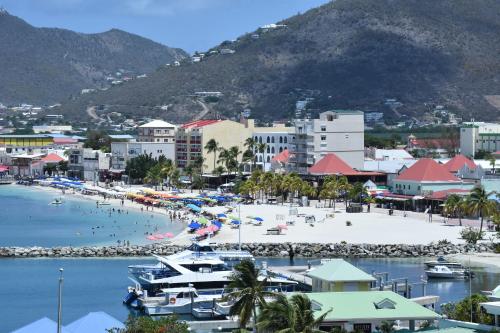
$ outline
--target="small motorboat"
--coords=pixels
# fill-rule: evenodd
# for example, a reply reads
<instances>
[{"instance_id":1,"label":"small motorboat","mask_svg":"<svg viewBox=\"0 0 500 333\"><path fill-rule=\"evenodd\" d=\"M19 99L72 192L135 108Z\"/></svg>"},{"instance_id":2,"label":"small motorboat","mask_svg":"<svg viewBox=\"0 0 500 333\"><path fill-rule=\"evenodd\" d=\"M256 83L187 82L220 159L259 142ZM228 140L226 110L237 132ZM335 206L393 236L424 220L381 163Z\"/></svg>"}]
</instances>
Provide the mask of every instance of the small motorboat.
<instances>
[{"instance_id":1,"label":"small motorboat","mask_svg":"<svg viewBox=\"0 0 500 333\"><path fill-rule=\"evenodd\" d=\"M497 287L492 290L488 291L481 291L482 294L487 295L489 301L500 301L500 285L497 286Z\"/></svg>"},{"instance_id":2,"label":"small motorboat","mask_svg":"<svg viewBox=\"0 0 500 333\"><path fill-rule=\"evenodd\" d=\"M439 278L448 279L459 278L463 278L467 275L466 274L464 269L451 269L450 267L437 265L432 268L428 269L430 270L425 270L425 272L428 278Z\"/></svg>"},{"instance_id":3,"label":"small motorboat","mask_svg":"<svg viewBox=\"0 0 500 333\"><path fill-rule=\"evenodd\" d=\"M225 315L218 312L215 308L211 307L207 307L201 306L192 309L192 314L195 318L202 319L221 319L225 317Z\"/></svg>"},{"instance_id":4,"label":"small motorboat","mask_svg":"<svg viewBox=\"0 0 500 333\"><path fill-rule=\"evenodd\" d=\"M446 259L442 256L440 256L435 260L424 262L427 268L432 268L439 265L440 266L444 266L448 267L452 269L464 269L464 267L461 263L457 262L451 262Z\"/></svg>"},{"instance_id":5,"label":"small motorboat","mask_svg":"<svg viewBox=\"0 0 500 333\"><path fill-rule=\"evenodd\" d=\"M50 203L53 205L59 205L63 204L63 201L61 199L57 198L55 199Z\"/></svg>"},{"instance_id":6,"label":"small motorboat","mask_svg":"<svg viewBox=\"0 0 500 333\"><path fill-rule=\"evenodd\" d=\"M111 205L111 203L107 201L97 201L96 204L98 206L102 206Z\"/></svg>"}]
</instances>

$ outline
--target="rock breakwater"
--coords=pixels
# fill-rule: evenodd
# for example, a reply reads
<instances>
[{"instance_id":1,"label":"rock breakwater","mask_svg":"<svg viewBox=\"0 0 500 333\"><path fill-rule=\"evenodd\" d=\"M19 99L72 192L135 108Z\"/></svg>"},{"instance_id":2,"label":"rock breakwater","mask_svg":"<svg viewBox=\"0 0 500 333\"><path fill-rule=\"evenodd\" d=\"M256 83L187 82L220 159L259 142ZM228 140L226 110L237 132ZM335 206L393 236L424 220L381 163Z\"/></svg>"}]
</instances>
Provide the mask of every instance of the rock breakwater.
<instances>
[{"instance_id":1,"label":"rock breakwater","mask_svg":"<svg viewBox=\"0 0 500 333\"><path fill-rule=\"evenodd\" d=\"M242 245L242 249L250 252L257 257L288 257L291 251L297 257L346 257L369 258L394 257L424 257L441 255L488 252L493 250L491 244L483 244L471 245L467 244L433 243L425 245L390 244L357 244L339 243L331 244L309 243L250 243ZM44 248L40 247L0 247L0 258L10 258L75 257L135 257L156 255L167 255L182 251L186 247L162 243L137 246L65 247ZM238 244L217 244L217 248L223 250L236 249Z\"/></svg>"}]
</instances>

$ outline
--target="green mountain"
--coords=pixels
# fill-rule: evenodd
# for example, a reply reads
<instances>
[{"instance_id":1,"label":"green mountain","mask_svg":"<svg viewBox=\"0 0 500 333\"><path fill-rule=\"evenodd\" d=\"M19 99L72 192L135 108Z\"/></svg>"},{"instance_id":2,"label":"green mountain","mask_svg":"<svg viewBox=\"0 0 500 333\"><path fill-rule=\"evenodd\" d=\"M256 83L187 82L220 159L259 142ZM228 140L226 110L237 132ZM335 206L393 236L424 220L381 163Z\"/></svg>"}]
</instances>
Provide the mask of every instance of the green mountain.
<instances>
[{"instance_id":1,"label":"green mountain","mask_svg":"<svg viewBox=\"0 0 500 333\"><path fill-rule=\"evenodd\" d=\"M500 1L494 0L338 0L280 22L280 26L257 30L234 41L227 41L206 52L207 56L200 62L183 61L180 66L163 67L147 78L73 100L64 105L63 111L84 118L87 106L100 105L99 112L116 111L137 115L161 116L174 120L186 120L198 116L208 116L201 106L208 107L209 113L235 116L245 109L250 109L253 117L263 119L276 119L293 116L297 100L312 98L309 107L313 113L332 108L349 108L385 111L387 118L397 118L403 115L420 117L436 105L443 105L467 119L471 117L492 120L499 118L500 94ZM211 98L209 104L192 94L201 91L221 91L223 97ZM222 49L234 50L234 54L220 54ZM386 99L397 99L396 108L393 102L387 103Z\"/></svg>"},{"instance_id":2,"label":"green mountain","mask_svg":"<svg viewBox=\"0 0 500 333\"><path fill-rule=\"evenodd\" d=\"M61 102L71 95L79 95L82 89L104 88L110 85L111 77L115 77L118 71L123 76L135 76L152 72L161 65L187 56L183 50L170 48L141 37L116 29L96 34L84 34L62 29L46 28L36 28L1 9L0 14L0 91L0 103L11 104L24 102L40 104Z\"/></svg>"}]
</instances>

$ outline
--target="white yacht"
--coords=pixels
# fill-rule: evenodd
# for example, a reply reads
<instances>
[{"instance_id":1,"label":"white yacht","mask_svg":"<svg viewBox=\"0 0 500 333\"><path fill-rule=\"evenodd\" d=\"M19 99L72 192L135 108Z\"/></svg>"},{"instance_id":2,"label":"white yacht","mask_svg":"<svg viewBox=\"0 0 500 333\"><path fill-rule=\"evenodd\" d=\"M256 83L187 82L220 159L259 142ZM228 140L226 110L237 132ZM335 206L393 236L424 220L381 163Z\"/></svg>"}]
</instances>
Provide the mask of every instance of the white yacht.
<instances>
[{"instance_id":1,"label":"white yacht","mask_svg":"<svg viewBox=\"0 0 500 333\"><path fill-rule=\"evenodd\" d=\"M435 260L433 260L424 262L427 268L432 268L436 266L444 266L448 267L452 269L463 269L464 267L461 263L457 262L451 262L442 256L440 256Z\"/></svg>"},{"instance_id":2,"label":"white yacht","mask_svg":"<svg viewBox=\"0 0 500 333\"><path fill-rule=\"evenodd\" d=\"M182 287L178 288L172 288L162 289L160 294L156 297L148 297L143 299L139 299L139 301L146 314L151 316L156 315L183 314L190 314L195 310L199 308L207 308L212 307L216 299L222 297L222 294L213 294L207 295L199 294L195 288L191 287Z\"/></svg>"},{"instance_id":3,"label":"white yacht","mask_svg":"<svg viewBox=\"0 0 500 333\"><path fill-rule=\"evenodd\" d=\"M463 278L467 275L466 274L464 269L452 269L446 266L443 266L437 265L428 270L424 270L428 278Z\"/></svg>"}]
</instances>

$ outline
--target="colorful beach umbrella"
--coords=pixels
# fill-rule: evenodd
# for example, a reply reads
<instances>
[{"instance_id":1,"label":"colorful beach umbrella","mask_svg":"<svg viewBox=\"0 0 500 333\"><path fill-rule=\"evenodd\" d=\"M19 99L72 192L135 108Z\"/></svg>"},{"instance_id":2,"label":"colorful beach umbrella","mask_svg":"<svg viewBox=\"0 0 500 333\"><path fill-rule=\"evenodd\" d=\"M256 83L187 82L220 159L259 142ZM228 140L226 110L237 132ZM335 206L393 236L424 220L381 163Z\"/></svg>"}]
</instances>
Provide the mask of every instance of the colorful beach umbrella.
<instances>
[{"instance_id":1,"label":"colorful beach umbrella","mask_svg":"<svg viewBox=\"0 0 500 333\"><path fill-rule=\"evenodd\" d=\"M186 205L186 207L196 212L201 212L201 208L198 206L193 204L190 204Z\"/></svg>"},{"instance_id":2,"label":"colorful beach umbrella","mask_svg":"<svg viewBox=\"0 0 500 333\"><path fill-rule=\"evenodd\" d=\"M194 221L192 221L188 226L189 228L194 229L199 229L201 226L198 222Z\"/></svg>"},{"instance_id":3,"label":"colorful beach umbrella","mask_svg":"<svg viewBox=\"0 0 500 333\"><path fill-rule=\"evenodd\" d=\"M157 238L151 235L146 237L147 239L152 241L157 240Z\"/></svg>"},{"instance_id":4,"label":"colorful beach umbrella","mask_svg":"<svg viewBox=\"0 0 500 333\"><path fill-rule=\"evenodd\" d=\"M241 222L238 220L232 220L231 223L235 225L239 225Z\"/></svg>"},{"instance_id":5,"label":"colorful beach umbrella","mask_svg":"<svg viewBox=\"0 0 500 333\"><path fill-rule=\"evenodd\" d=\"M205 225L209 222L208 219L202 216L201 215L198 219L198 222L201 224Z\"/></svg>"},{"instance_id":6,"label":"colorful beach umbrella","mask_svg":"<svg viewBox=\"0 0 500 333\"><path fill-rule=\"evenodd\" d=\"M259 222L265 221L260 217L254 217L253 219L257 221L261 221Z\"/></svg>"},{"instance_id":7,"label":"colorful beach umbrella","mask_svg":"<svg viewBox=\"0 0 500 333\"><path fill-rule=\"evenodd\" d=\"M241 219L233 215L229 215L228 217L233 220L238 220L238 221Z\"/></svg>"},{"instance_id":8,"label":"colorful beach umbrella","mask_svg":"<svg viewBox=\"0 0 500 333\"><path fill-rule=\"evenodd\" d=\"M210 222L213 223L211 224L216 226L220 229L222 227L222 223L218 221L215 220L215 221Z\"/></svg>"},{"instance_id":9,"label":"colorful beach umbrella","mask_svg":"<svg viewBox=\"0 0 500 333\"><path fill-rule=\"evenodd\" d=\"M153 235L156 239L161 239L166 238L161 234L157 234Z\"/></svg>"},{"instance_id":10,"label":"colorful beach umbrella","mask_svg":"<svg viewBox=\"0 0 500 333\"><path fill-rule=\"evenodd\" d=\"M227 218L227 215L222 213L221 214L217 214L217 218Z\"/></svg>"},{"instance_id":11,"label":"colorful beach umbrella","mask_svg":"<svg viewBox=\"0 0 500 333\"><path fill-rule=\"evenodd\" d=\"M164 237L169 238L173 238L174 236L174 234L169 232L168 232L164 234Z\"/></svg>"},{"instance_id":12,"label":"colorful beach umbrella","mask_svg":"<svg viewBox=\"0 0 500 333\"><path fill-rule=\"evenodd\" d=\"M284 224L280 224L276 226L278 227L276 228L284 230L288 230L288 226Z\"/></svg>"},{"instance_id":13,"label":"colorful beach umbrella","mask_svg":"<svg viewBox=\"0 0 500 333\"><path fill-rule=\"evenodd\" d=\"M218 227L214 225L211 225L206 228L209 232L215 232L219 230L219 228Z\"/></svg>"}]
</instances>

